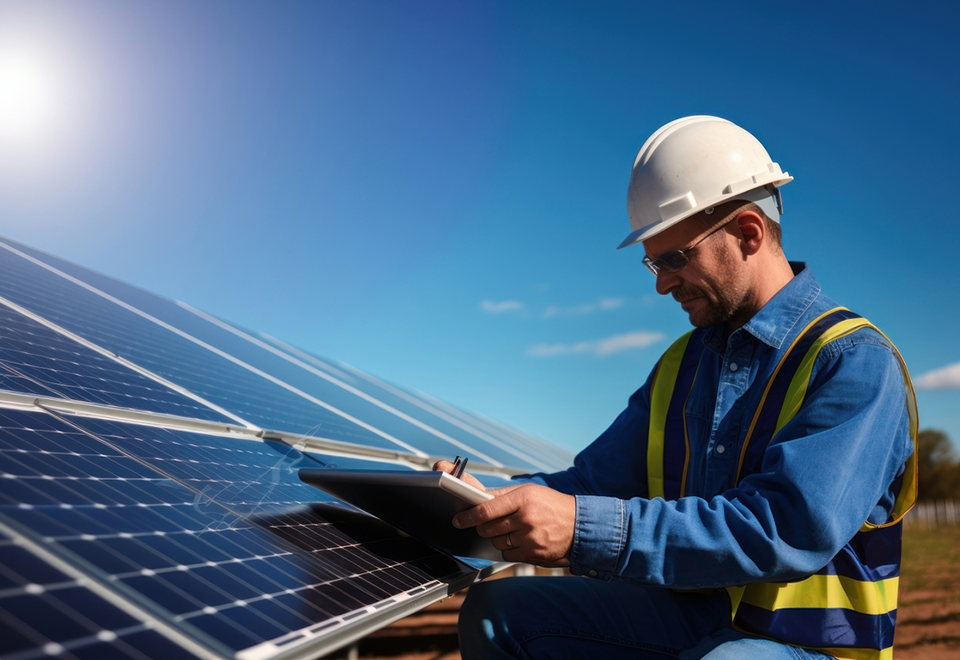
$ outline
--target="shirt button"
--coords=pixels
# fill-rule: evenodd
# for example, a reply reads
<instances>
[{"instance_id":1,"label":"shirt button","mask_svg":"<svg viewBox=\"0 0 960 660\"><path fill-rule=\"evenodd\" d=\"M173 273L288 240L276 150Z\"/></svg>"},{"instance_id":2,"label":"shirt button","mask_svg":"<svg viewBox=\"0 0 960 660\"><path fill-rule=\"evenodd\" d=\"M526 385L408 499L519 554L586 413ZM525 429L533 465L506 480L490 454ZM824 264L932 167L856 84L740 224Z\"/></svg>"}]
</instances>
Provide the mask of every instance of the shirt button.
<instances>
[{"instance_id":1,"label":"shirt button","mask_svg":"<svg viewBox=\"0 0 960 660\"><path fill-rule=\"evenodd\" d=\"M730 363L729 367L730 371L734 371L733 372L737 371L739 367L738 366L736 363Z\"/></svg>"},{"instance_id":2,"label":"shirt button","mask_svg":"<svg viewBox=\"0 0 960 660\"><path fill-rule=\"evenodd\" d=\"M592 569L588 572L588 575L592 577L596 577L597 575L597 571Z\"/></svg>"},{"instance_id":3,"label":"shirt button","mask_svg":"<svg viewBox=\"0 0 960 660\"><path fill-rule=\"evenodd\" d=\"M725 451L725 446L721 445L718 445L716 449L717 453L719 454L723 454Z\"/></svg>"}]
</instances>

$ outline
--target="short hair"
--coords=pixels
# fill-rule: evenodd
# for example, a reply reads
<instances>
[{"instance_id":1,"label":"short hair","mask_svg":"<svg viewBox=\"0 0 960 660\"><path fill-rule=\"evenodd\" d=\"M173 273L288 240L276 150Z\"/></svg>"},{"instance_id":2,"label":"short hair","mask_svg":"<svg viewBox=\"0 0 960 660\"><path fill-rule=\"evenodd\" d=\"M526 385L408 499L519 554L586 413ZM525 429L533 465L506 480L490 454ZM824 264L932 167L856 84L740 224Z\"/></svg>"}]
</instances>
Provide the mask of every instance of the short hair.
<instances>
[{"instance_id":1,"label":"short hair","mask_svg":"<svg viewBox=\"0 0 960 660\"><path fill-rule=\"evenodd\" d=\"M777 248L778 251L782 251L782 229L780 223L771 219L764 214L762 216L767 229L767 231L771 238L773 246Z\"/></svg>"},{"instance_id":2,"label":"short hair","mask_svg":"<svg viewBox=\"0 0 960 660\"><path fill-rule=\"evenodd\" d=\"M764 211L759 206L751 202L744 207L744 210L750 210L755 212L763 219L766 230L771 239L771 246L778 251L782 251L782 229L780 223L768 217Z\"/></svg>"},{"instance_id":3,"label":"short hair","mask_svg":"<svg viewBox=\"0 0 960 660\"><path fill-rule=\"evenodd\" d=\"M748 202L741 200L734 200L718 207L725 217L748 210L754 212L762 218L765 226L766 232L770 239L771 248L778 252L782 252L782 229L779 222L772 220L758 205L753 202ZM707 215L700 214L700 221L705 231L716 225L716 219L713 214ZM740 206L734 206L735 202L740 202Z\"/></svg>"}]
</instances>

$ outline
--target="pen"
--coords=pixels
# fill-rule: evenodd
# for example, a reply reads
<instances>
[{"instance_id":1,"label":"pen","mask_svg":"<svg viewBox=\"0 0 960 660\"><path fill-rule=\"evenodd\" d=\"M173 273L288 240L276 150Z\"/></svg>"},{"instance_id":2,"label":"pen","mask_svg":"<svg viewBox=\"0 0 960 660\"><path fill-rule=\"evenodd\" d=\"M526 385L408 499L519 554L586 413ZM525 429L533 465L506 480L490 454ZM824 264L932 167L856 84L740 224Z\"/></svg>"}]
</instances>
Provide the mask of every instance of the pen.
<instances>
[{"instance_id":1,"label":"pen","mask_svg":"<svg viewBox=\"0 0 960 660\"><path fill-rule=\"evenodd\" d=\"M468 458L461 459L461 455L456 455L450 474L456 478L460 479L464 472L466 465L468 461Z\"/></svg>"}]
</instances>

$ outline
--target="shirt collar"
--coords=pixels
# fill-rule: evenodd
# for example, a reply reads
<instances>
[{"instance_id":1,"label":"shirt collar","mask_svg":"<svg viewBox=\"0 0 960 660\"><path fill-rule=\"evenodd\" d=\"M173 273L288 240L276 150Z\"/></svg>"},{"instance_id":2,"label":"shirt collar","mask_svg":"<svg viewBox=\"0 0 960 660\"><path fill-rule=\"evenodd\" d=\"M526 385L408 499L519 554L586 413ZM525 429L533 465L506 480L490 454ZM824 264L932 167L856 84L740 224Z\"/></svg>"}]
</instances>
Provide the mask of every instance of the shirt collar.
<instances>
[{"instance_id":1,"label":"shirt collar","mask_svg":"<svg viewBox=\"0 0 960 660\"><path fill-rule=\"evenodd\" d=\"M801 318L820 293L821 288L807 265L802 262L789 262L795 276L763 306L740 330L744 330L759 340L777 349L781 348ZM706 345L722 355L727 344L724 327L721 325L709 328L704 339Z\"/></svg>"}]
</instances>

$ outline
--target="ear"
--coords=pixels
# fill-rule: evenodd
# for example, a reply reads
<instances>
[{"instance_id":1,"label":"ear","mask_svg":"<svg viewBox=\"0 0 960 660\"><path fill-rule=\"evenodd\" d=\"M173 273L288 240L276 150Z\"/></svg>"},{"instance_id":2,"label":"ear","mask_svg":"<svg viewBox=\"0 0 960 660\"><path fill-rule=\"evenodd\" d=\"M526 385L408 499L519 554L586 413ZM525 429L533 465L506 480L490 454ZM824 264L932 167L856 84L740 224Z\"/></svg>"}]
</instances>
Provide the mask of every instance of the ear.
<instances>
[{"instance_id":1,"label":"ear","mask_svg":"<svg viewBox=\"0 0 960 660\"><path fill-rule=\"evenodd\" d=\"M752 255L758 252L765 241L766 235L766 227L762 217L754 211L750 210L745 210L738 215L736 219L736 224L741 240L741 247L744 256Z\"/></svg>"}]
</instances>

